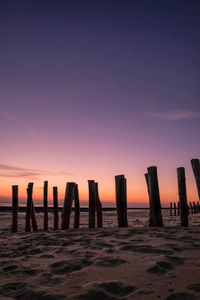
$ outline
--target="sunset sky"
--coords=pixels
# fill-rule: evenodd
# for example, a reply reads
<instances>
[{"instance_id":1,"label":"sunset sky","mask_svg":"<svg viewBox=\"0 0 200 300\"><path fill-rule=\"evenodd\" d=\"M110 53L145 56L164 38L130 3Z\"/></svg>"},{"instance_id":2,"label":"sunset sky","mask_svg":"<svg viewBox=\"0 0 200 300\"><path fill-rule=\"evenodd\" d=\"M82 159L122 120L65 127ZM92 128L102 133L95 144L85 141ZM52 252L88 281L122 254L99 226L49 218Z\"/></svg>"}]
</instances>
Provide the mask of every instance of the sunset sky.
<instances>
[{"instance_id":1,"label":"sunset sky","mask_svg":"<svg viewBox=\"0 0 200 300\"><path fill-rule=\"evenodd\" d=\"M93 179L99 182L99 193L104 206L115 200L115 175L123 174L127 177L128 198L129 206L149 205L144 174L149 166L156 165L158 169L161 203L166 206L170 201L178 201L176 168L182 166L186 168L188 201L198 201L196 188L190 164L190 158L200 158L200 1L169 0L163 1L157 0L107 0L9 1L0 2L0 206L11 200L11 187L14 183L19 185L20 204L26 197L26 189L28 182L34 182L34 199L36 204L42 203L43 181L49 180L49 199L52 199L52 186L58 186L60 205L63 201L66 182L75 180L79 185L80 198L84 206L88 198L88 179Z\"/></svg>"}]
</instances>

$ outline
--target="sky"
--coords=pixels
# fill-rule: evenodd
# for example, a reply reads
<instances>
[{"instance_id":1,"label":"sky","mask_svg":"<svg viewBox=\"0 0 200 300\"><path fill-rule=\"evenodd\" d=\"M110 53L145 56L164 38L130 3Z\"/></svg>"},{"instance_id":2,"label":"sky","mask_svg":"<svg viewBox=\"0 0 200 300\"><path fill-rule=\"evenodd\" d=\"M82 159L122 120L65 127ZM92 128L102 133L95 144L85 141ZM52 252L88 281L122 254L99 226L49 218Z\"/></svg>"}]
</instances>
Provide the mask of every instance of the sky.
<instances>
[{"instance_id":1,"label":"sky","mask_svg":"<svg viewBox=\"0 0 200 300\"><path fill-rule=\"evenodd\" d=\"M178 194L176 168L183 166L186 170L188 201L198 201L197 193L190 163L191 158L200 158L200 140L199 136L200 120L200 1L188 0L120 0L96 0L20 1L9 0L0 2L0 206L11 201L12 184L19 185L20 204L26 199L26 189L28 182L34 182L34 199L36 204L42 204L44 180L49 180L49 199L51 204L53 186L58 186L59 202L63 203L66 183L72 181L78 182L81 205L87 205L88 197L88 178L99 182L99 194L104 206L112 205L115 200L115 175L124 174L127 179L128 199L128 206L148 206L148 197L144 174L149 166L157 166L161 200L163 206L172 201L178 201Z\"/></svg>"}]
</instances>

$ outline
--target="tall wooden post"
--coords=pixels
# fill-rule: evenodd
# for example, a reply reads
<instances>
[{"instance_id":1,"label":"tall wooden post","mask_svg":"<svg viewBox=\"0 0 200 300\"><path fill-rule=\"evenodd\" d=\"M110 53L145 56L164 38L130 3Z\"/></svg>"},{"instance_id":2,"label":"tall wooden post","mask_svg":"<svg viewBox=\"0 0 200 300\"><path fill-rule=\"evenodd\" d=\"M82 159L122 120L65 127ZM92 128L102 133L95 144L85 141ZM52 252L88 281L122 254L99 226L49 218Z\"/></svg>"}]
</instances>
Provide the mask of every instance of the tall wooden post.
<instances>
[{"instance_id":1,"label":"tall wooden post","mask_svg":"<svg viewBox=\"0 0 200 300\"><path fill-rule=\"evenodd\" d=\"M160 198L158 181L157 172L157 167L153 166L152 166L148 168L148 176L149 188L150 198L151 208L150 206L152 217L152 226L158 227L162 227L163 225L162 214L161 209L161 205Z\"/></svg>"},{"instance_id":2,"label":"tall wooden post","mask_svg":"<svg viewBox=\"0 0 200 300\"><path fill-rule=\"evenodd\" d=\"M126 178L123 176L125 175L117 175L116 177L115 175L115 180L116 198L117 213L118 219L118 227L128 227L127 212L127 197L126 182Z\"/></svg>"},{"instance_id":3,"label":"tall wooden post","mask_svg":"<svg viewBox=\"0 0 200 300\"><path fill-rule=\"evenodd\" d=\"M148 173L145 173L145 177L146 181L148 194L149 200L149 208L150 206L149 215L149 226L152 226L153 224L152 217L151 200L150 195L149 182Z\"/></svg>"},{"instance_id":4,"label":"tall wooden post","mask_svg":"<svg viewBox=\"0 0 200 300\"><path fill-rule=\"evenodd\" d=\"M177 203L178 216L180 216L180 202Z\"/></svg>"},{"instance_id":5,"label":"tall wooden post","mask_svg":"<svg viewBox=\"0 0 200 300\"><path fill-rule=\"evenodd\" d=\"M192 159L191 162L192 167L196 183L198 193L199 199L200 201L200 163L199 159Z\"/></svg>"},{"instance_id":6,"label":"tall wooden post","mask_svg":"<svg viewBox=\"0 0 200 300\"><path fill-rule=\"evenodd\" d=\"M79 228L80 220L80 206L79 199L78 184L76 184L75 187L74 205L75 209L74 214L74 228Z\"/></svg>"},{"instance_id":7,"label":"tall wooden post","mask_svg":"<svg viewBox=\"0 0 200 300\"><path fill-rule=\"evenodd\" d=\"M176 209L177 211L176 203L174 201L174 216L176 216Z\"/></svg>"},{"instance_id":8,"label":"tall wooden post","mask_svg":"<svg viewBox=\"0 0 200 300\"><path fill-rule=\"evenodd\" d=\"M48 181L44 181L44 193L43 197L44 213L44 230L47 231L48 229Z\"/></svg>"},{"instance_id":9,"label":"tall wooden post","mask_svg":"<svg viewBox=\"0 0 200 300\"><path fill-rule=\"evenodd\" d=\"M98 188L98 184L99 183L95 182L95 189L96 203L97 219L97 228L102 228L103 221L102 218L102 206L99 196Z\"/></svg>"},{"instance_id":10,"label":"tall wooden post","mask_svg":"<svg viewBox=\"0 0 200 300\"><path fill-rule=\"evenodd\" d=\"M172 212L173 210L172 206L172 202L170 202L170 216L172 216Z\"/></svg>"},{"instance_id":11,"label":"tall wooden post","mask_svg":"<svg viewBox=\"0 0 200 300\"><path fill-rule=\"evenodd\" d=\"M186 188L185 171L186 170L182 167L178 168L177 169L178 189L179 198L181 211L181 226L183 227L187 227L189 226L188 211L187 197Z\"/></svg>"},{"instance_id":12,"label":"tall wooden post","mask_svg":"<svg viewBox=\"0 0 200 300\"><path fill-rule=\"evenodd\" d=\"M66 186L66 190L64 204L62 214L62 221L61 228L62 230L67 229L69 229L70 222L70 218L72 207L72 203L75 195L75 191L76 183L72 182L68 182Z\"/></svg>"},{"instance_id":13,"label":"tall wooden post","mask_svg":"<svg viewBox=\"0 0 200 300\"><path fill-rule=\"evenodd\" d=\"M33 187L33 183L29 183L28 185L27 192L27 200L26 215L26 221L25 230L26 232L30 232L31 230L30 220L31 218L32 202L32 197Z\"/></svg>"},{"instance_id":14,"label":"tall wooden post","mask_svg":"<svg viewBox=\"0 0 200 300\"><path fill-rule=\"evenodd\" d=\"M18 187L19 186L15 185L13 186L12 187L12 233L17 233L18 229Z\"/></svg>"},{"instance_id":15,"label":"tall wooden post","mask_svg":"<svg viewBox=\"0 0 200 300\"><path fill-rule=\"evenodd\" d=\"M57 187L53 187L53 200L54 216L54 230L58 230L58 221L59 217L58 212L58 191Z\"/></svg>"},{"instance_id":16,"label":"tall wooden post","mask_svg":"<svg viewBox=\"0 0 200 300\"><path fill-rule=\"evenodd\" d=\"M96 203L95 186L95 181L93 180L88 180L89 192L89 228L95 228L95 217Z\"/></svg>"}]
</instances>

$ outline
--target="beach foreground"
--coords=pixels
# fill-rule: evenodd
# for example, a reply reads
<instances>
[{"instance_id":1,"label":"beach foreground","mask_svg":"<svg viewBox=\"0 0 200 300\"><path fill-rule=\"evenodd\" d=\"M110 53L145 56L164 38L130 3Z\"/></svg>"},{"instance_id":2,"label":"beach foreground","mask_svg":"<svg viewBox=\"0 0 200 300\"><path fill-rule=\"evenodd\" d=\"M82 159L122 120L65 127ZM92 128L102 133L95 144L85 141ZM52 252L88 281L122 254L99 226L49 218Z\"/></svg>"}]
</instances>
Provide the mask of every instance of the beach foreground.
<instances>
[{"instance_id":1,"label":"beach foreground","mask_svg":"<svg viewBox=\"0 0 200 300\"><path fill-rule=\"evenodd\" d=\"M104 212L104 229L96 229L90 230L86 228L88 220L88 213L81 213L81 228L64 231L54 231L50 228L48 232L41 230L36 233L24 233L24 214L20 213L19 234L10 234L11 214L0 214L0 299L114 299L200 299L200 214L190 215L191 227L182 229L179 225L179 217L169 217L169 211L164 212L165 228L148 228L148 211L130 211L128 215L130 228L118 229L116 225L116 212ZM40 228L42 227L43 214L36 215ZM49 213L49 223L51 228L53 223L53 216Z\"/></svg>"}]
</instances>

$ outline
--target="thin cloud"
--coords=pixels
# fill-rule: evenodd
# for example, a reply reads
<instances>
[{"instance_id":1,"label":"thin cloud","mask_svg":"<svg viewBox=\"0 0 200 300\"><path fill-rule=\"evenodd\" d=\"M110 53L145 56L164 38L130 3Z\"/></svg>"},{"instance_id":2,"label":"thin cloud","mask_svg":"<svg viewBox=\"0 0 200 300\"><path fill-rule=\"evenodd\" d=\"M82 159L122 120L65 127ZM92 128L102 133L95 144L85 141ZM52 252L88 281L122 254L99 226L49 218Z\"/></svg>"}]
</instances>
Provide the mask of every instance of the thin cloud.
<instances>
[{"instance_id":1,"label":"thin cloud","mask_svg":"<svg viewBox=\"0 0 200 300\"><path fill-rule=\"evenodd\" d=\"M154 118L165 120L174 120L191 119L200 118L200 111L181 110L180 110L176 110L178 111L159 112L152 112L148 113L148 115Z\"/></svg>"},{"instance_id":2,"label":"thin cloud","mask_svg":"<svg viewBox=\"0 0 200 300\"><path fill-rule=\"evenodd\" d=\"M1 164L0 165L0 177L20 178L34 179L38 179L38 176L42 175L40 174L42 173L38 170L24 168L16 166Z\"/></svg>"}]
</instances>

